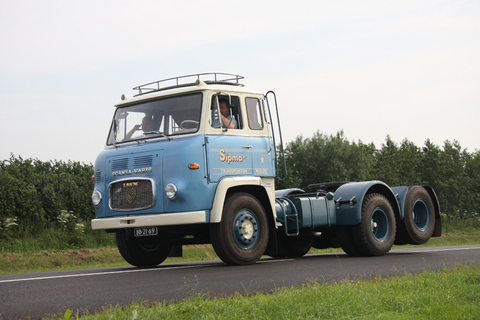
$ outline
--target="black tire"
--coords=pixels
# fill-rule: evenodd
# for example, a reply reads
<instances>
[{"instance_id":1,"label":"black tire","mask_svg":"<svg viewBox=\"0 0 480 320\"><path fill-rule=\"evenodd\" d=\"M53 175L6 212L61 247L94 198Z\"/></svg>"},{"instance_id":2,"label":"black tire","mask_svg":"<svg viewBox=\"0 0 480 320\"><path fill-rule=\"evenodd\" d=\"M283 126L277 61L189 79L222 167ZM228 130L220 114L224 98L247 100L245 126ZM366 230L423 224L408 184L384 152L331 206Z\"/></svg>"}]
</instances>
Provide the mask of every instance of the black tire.
<instances>
[{"instance_id":1,"label":"black tire","mask_svg":"<svg viewBox=\"0 0 480 320\"><path fill-rule=\"evenodd\" d=\"M216 253L222 261L230 265L243 265L252 264L259 260L267 247L269 235L268 223L265 211L262 205L256 198L249 194L245 193L236 193L226 199L224 206L222 219L220 223L212 224L210 228L212 245Z\"/></svg>"},{"instance_id":2,"label":"black tire","mask_svg":"<svg viewBox=\"0 0 480 320\"><path fill-rule=\"evenodd\" d=\"M352 226L353 236L358 248L364 256L381 256L387 254L390 250L395 240L396 228L396 223L393 209L386 197L380 194L370 194L366 196L362 206L361 221L358 225Z\"/></svg>"},{"instance_id":3,"label":"black tire","mask_svg":"<svg viewBox=\"0 0 480 320\"><path fill-rule=\"evenodd\" d=\"M413 186L409 191L405 199L404 214L405 214L404 219L398 223L398 237L403 240L404 243L417 244L425 244L431 237L435 228L435 211L433 203L427 191L423 187L417 186Z\"/></svg>"},{"instance_id":4,"label":"black tire","mask_svg":"<svg viewBox=\"0 0 480 320\"><path fill-rule=\"evenodd\" d=\"M290 258L298 258L303 256L308 253L312 245L313 240L309 237L301 235L297 236L287 236L284 234L285 230L278 230L279 233L277 237L278 243L278 253L272 257L281 258L285 257Z\"/></svg>"},{"instance_id":5,"label":"black tire","mask_svg":"<svg viewBox=\"0 0 480 320\"><path fill-rule=\"evenodd\" d=\"M139 267L153 267L163 262L168 256L171 250L173 244L163 243L161 242L159 236L134 237L133 233L133 229L125 229L117 232L116 237L117 246L123 258L132 265Z\"/></svg>"},{"instance_id":6,"label":"black tire","mask_svg":"<svg viewBox=\"0 0 480 320\"><path fill-rule=\"evenodd\" d=\"M313 247L317 249L336 248L340 248L341 246L337 238L337 236L334 228L330 228L325 231L322 231L320 237L316 237L313 241L312 246Z\"/></svg>"},{"instance_id":7,"label":"black tire","mask_svg":"<svg viewBox=\"0 0 480 320\"><path fill-rule=\"evenodd\" d=\"M361 251L355 242L353 235L352 227L348 225L346 226L338 226L336 227L336 231L337 239L340 245L340 246L344 252L351 256L362 256L362 252Z\"/></svg>"}]
</instances>

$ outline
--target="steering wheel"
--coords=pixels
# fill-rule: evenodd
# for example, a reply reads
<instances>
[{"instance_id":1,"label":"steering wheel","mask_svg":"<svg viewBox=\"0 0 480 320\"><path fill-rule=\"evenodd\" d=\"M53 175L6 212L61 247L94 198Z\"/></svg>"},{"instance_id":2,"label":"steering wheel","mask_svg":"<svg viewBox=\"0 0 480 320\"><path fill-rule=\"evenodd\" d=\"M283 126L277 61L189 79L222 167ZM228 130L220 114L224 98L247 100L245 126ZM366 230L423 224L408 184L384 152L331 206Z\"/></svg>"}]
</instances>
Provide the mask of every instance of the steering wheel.
<instances>
[{"instance_id":1,"label":"steering wheel","mask_svg":"<svg viewBox=\"0 0 480 320\"><path fill-rule=\"evenodd\" d=\"M183 130L188 129L193 129L191 128L185 128L184 125L189 123L193 123L194 124L198 127L199 123L198 121L192 120L185 120L181 122L180 126Z\"/></svg>"}]
</instances>

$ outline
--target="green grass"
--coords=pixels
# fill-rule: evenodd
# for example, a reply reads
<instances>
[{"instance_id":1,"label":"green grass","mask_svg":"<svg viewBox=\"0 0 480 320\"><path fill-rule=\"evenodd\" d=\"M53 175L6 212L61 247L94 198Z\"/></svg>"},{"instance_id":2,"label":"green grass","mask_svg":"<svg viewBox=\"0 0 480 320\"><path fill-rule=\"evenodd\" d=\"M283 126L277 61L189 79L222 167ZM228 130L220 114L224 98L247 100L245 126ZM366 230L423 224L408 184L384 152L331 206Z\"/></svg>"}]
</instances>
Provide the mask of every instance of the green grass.
<instances>
[{"instance_id":1,"label":"green grass","mask_svg":"<svg viewBox=\"0 0 480 320\"><path fill-rule=\"evenodd\" d=\"M86 226L85 230L81 231L56 225L44 226L38 226L35 231L31 225L21 225L17 226L12 230L0 231L0 253L14 253L23 254L45 252L58 252L71 250L92 249L111 247L116 247L114 234L103 231L96 231L92 230L88 221L73 221L80 222Z\"/></svg>"},{"instance_id":2,"label":"green grass","mask_svg":"<svg viewBox=\"0 0 480 320\"><path fill-rule=\"evenodd\" d=\"M464 217L459 215L449 216L442 214L442 233L480 233L480 219L477 214L468 217Z\"/></svg>"},{"instance_id":3,"label":"green grass","mask_svg":"<svg viewBox=\"0 0 480 320\"><path fill-rule=\"evenodd\" d=\"M425 271L417 275L401 274L397 277L384 278L377 276L373 279L354 281L347 279L340 282L325 283L321 281L313 281L300 287L278 288L269 294L234 294L227 297L210 297L208 293L196 292L193 288L188 299L174 303L152 303L148 301L135 302L126 307L111 306L98 313L81 316L79 311L67 310L65 319L71 314L72 318L80 317L85 320L110 319L480 319L480 264L470 264L456 267L452 270L444 269L437 272Z\"/></svg>"},{"instance_id":4,"label":"green grass","mask_svg":"<svg viewBox=\"0 0 480 320\"><path fill-rule=\"evenodd\" d=\"M122 266L129 265L121 256L116 248L105 248L101 249L95 249L71 250L58 252L47 252L20 254L14 253L0 254L0 274L5 274L35 272L58 270ZM168 258L164 263L193 261L210 260L218 259L211 245L198 245L194 246L184 246L183 257L179 258Z\"/></svg>"}]
</instances>

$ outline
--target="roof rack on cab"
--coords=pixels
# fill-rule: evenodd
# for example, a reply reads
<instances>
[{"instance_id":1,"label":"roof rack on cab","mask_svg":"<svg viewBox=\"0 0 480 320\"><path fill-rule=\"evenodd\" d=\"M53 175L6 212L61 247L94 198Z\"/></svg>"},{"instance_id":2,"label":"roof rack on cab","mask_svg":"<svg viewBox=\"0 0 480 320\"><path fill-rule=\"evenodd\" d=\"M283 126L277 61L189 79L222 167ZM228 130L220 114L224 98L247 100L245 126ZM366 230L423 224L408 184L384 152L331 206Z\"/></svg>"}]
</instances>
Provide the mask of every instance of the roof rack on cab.
<instances>
[{"instance_id":1,"label":"roof rack on cab","mask_svg":"<svg viewBox=\"0 0 480 320\"><path fill-rule=\"evenodd\" d=\"M202 81L206 84L218 84L240 86L244 86L238 81L245 78L239 75L224 73L200 73L198 74L193 74L170 78L165 79L153 82L138 86L133 88L133 90L138 90L137 96L153 92L166 90L176 88L191 86L197 85L197 80Z\"/></svg>"}]
</instances>

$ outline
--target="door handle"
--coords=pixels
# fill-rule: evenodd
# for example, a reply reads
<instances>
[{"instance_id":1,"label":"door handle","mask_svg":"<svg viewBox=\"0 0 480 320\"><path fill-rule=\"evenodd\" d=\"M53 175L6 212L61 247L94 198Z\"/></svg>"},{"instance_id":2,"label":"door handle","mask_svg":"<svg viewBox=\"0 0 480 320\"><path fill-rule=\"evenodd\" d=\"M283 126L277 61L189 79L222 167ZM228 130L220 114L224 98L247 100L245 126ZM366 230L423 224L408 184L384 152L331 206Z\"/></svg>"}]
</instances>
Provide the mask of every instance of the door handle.
<instances>
[{"instance_id":1,"label":"door handle","mask_svg":"<svg viewBox=\"0 0 480 320\"><path fill-rule=\"evenodd\" d=\"M252 145L249 145L245 146L245 148L250 149L252 148Z\"/></svg>"}]
</instances>

